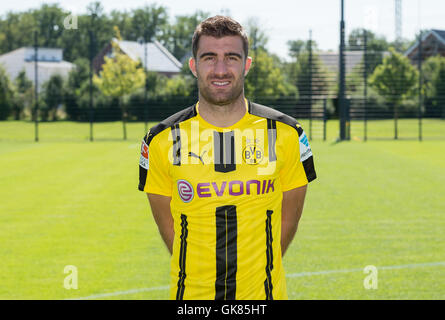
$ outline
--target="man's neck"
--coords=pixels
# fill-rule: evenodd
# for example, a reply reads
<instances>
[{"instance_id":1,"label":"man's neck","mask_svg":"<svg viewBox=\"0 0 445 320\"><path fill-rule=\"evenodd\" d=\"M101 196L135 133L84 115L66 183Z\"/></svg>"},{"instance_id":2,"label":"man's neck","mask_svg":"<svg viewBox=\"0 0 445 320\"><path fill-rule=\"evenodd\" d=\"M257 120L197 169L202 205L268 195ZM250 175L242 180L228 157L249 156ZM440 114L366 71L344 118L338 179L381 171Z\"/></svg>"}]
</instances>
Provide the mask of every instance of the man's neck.
<instances>
[{"instance_id":1,"label":"man's neck","mask_svg":"<svg viewBox=\"0 0 445 320\"><path fill-rule=\"evenodd\" d=\"M245 99L243 93L239 98L232 103L223 106L217 105L212 104L208 102L199 94L199 113L204 120L213 125L219 127L227 127L231 126L236 123L245 115L246 111Z\"/></svg>"}]
</instances>

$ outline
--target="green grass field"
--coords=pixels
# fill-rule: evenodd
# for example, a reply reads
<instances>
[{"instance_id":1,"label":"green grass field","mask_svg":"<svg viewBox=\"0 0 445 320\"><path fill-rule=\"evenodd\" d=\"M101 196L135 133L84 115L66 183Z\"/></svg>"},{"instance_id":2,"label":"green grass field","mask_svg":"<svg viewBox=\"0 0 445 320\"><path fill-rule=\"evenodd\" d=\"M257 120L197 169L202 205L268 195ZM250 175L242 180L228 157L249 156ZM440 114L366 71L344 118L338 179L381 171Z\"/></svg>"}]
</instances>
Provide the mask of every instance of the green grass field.
<instances>
[{"instance_id":1,"label":"green grass field","mask_svg":"<svg viewBox=\"0 0 445 320\"><path fill-rule=\"evenodd\" d=\"M128 141L122 141L121 123L96 124L94 128L96 142L88 142L89 124L62 122L40 124L40 143L33 143L34 124L23 122L0 122L0 289L0 299L60 299L83 298L116 299L168 299L169 255L159 235L144 194L137 190L140 141L144 133L144 126L140 123L128 124ZM400 136L414 139L397 141L389 140L360 142L360 123L352 124L352 136L357 138L350 142L334 143L338 130L338 122L328 122L328 138L325 143L320 140L320 123L313 124L315 138L311 141L318 177L309 187L304 211L297 234L284 259L289 297L293 299L445 299L445 139L434 139L418 142L415 120L402 120ZM78 289L64 289L64 267L72 264L78 269ZM363 283L366 275L363 270L369 264L378 268L378 289L365 289ZM391 137L393 133L392 121L370 122L368 126L382 137ZM445 121L431 120L428 137L445 137ZM302 121L306 130L309 123Z\"/></svg>"}]
</instances>

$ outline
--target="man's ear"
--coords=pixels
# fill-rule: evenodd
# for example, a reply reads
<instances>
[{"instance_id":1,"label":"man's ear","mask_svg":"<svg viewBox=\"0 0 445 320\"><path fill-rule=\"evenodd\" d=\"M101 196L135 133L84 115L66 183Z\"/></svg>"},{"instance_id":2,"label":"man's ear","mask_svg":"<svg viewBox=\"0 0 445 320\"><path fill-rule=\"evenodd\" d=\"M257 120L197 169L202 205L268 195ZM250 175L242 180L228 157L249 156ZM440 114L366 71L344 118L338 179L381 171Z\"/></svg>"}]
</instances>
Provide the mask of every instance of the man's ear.
<instances>
[{"instance_id":1,"label":"man's ear","mask_svg":"<svg viewBox=\"0 0 445 320\"><path fill-rule=\"evenodd\" d=\"M189 60L189 68L195 77L197 77L196 66L196 61L192 56Z\"/></svg>"},{"instance_id":2,"label":"man's ear","mask_svg":"<svg viewBox=\"0 0 445 320\"><path fill-rule=\"evenodd\" d=\"M248 76L247 75L251 67L252 61L252 57L248 56L246 59L244 70L244 76Z\"/></svg>"}]
</instances>

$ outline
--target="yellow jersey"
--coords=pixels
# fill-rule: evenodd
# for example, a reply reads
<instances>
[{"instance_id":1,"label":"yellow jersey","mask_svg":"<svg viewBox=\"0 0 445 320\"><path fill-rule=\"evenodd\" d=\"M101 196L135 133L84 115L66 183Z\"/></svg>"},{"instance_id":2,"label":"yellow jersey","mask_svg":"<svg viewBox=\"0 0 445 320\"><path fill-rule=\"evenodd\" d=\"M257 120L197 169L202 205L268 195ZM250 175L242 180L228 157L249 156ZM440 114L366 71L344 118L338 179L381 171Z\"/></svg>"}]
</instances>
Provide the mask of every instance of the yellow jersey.
<instances>
[{"instance_id":1,"label":"yellow jersey","mask_svg":"<svg viewBox=\"0 0 445 320\"><path fill-rule=\"evenodd\" d=\"M199 102L171 116L149 130L142 142L139 166L139 191L171 197L170 207L174 222L175 233L171 263L170 298L175 299L254 299L287 299L285 276L282 264L281 243L281 209L283 192L303 186L316 178L312 153L306 134L295 119L276 110L246 100L246 113L238 122L229 127L217 127L205 121L199 114Z\"/></svg>"}]
</instances>

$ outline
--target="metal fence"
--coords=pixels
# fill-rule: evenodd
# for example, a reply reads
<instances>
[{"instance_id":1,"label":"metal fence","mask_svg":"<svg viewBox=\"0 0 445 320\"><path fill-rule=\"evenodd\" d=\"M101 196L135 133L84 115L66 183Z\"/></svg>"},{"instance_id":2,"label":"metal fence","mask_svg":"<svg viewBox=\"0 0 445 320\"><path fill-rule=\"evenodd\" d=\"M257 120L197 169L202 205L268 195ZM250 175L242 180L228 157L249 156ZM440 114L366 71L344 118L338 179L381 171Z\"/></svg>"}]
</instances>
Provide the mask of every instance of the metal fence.
<instances>
[{"instance_id":1,"label":"metal fence","mask_svg":"<svg viewBox=\"0 0 445 320\"><path fill-rule=\"evenodd\" d=\"M366 31L357 40L357 44L344 50L344 60L340 59L339 54L318 52L313 47L311 38L308 42L304 55L298 63L306 58L306 65L301 65L294 84L298 89L298 97L254 97L252 101L272 107L294 117L303 123L309 138L325 141L339 136L340 128L331 123L338 121L343 107L346 123L346 140L393 139L445 139L445 92L437 92L435 97L428 96L425 92L426 85L429 80L422 66L427 58L420 45L416 55L410 62L417 71L417 83L406 96L396 105L389 102L391 97L380 93L370 84L371 75L383 63L383 59L393 54L368 45ZM123 121L123 139L127 139L126 124L139 122L144 123L144 131L148 129L150 123L157 122L182 109L196 102L197 94L188 97L176 96L165 98L147 98L146 93L132 96L128 103L120 104L116 100L95 101L92 87L82 103L74 97L64 99L64 111L81 123L89 123L89 140L94 141L94 123L113 121ZM44 110L39 109L38 99L31 111L35 127L34 140L39 141L39 126ZM343 60L345 73L345 98L339 101L339 71ZM400 74L393 80L402 84L404 75ZM44 119L51 120L47 113Z\"/></svg>"}]
</instances>

